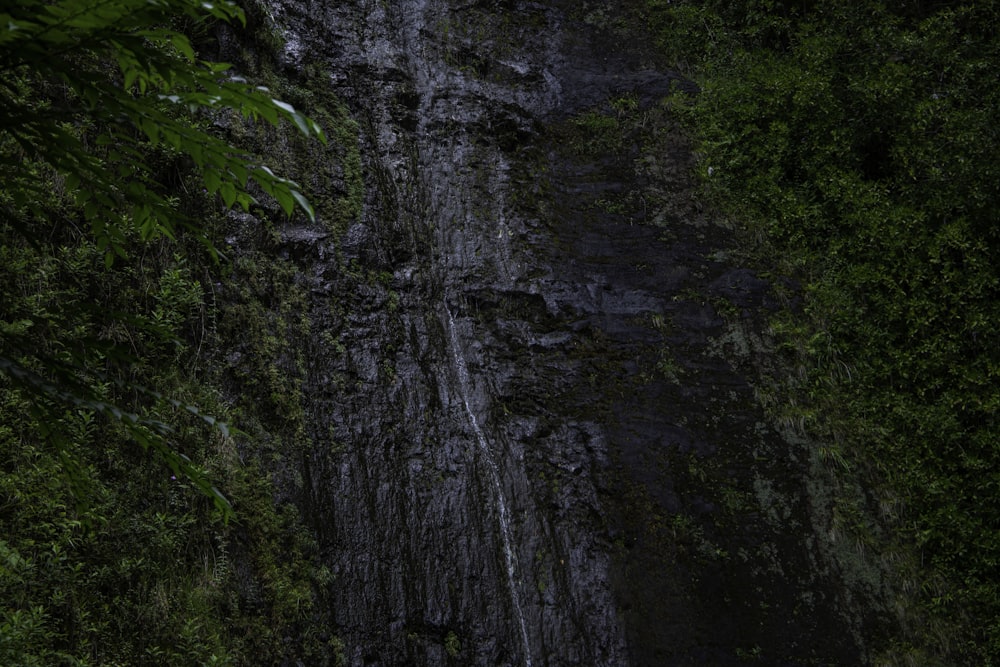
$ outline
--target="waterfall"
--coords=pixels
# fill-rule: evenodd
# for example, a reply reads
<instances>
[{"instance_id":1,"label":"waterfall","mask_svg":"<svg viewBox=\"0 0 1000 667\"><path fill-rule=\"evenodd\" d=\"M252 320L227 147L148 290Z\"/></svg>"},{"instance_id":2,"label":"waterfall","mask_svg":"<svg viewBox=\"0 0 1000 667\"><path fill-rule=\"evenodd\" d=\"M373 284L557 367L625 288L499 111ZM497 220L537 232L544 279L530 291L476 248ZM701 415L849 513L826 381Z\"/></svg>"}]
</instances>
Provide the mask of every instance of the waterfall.
<instances>
[{"instance_id":1,"label":"waterfall","mask_svg":"<svg viewBox=\"0 0 1000 667\"><path fill-rule=\"evenodd\" d=\"M458 380L458 387L466 414L486 464L493 490L497 509L498 523L504 554L508 583L513 609L519 625L523 647L524 663L526 667L532 667L531 653L527 627L522 606L513 547L513 539L509 511L501 483L499 468L489 444L469 401L469 374L467 365L460 348L453 315L446 304L445 309L448 320L448 330L452 356Z\"/></svg>"}]
</instances>

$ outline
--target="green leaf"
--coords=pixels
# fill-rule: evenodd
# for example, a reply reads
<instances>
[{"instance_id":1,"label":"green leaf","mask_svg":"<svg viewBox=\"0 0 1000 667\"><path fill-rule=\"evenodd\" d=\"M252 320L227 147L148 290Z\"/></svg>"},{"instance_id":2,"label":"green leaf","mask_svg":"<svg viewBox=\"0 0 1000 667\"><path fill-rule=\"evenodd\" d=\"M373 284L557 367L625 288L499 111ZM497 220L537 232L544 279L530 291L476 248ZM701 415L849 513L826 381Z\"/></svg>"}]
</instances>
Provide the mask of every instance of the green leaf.
<instances>
[{"instance_id":1,"label":"green leaf","mask_svg":"<svg viewBox=\"0 0 1000 667\"><path fill-rule=\"evenodd\" d=\"M291 194L292 196L302 209L308 216L311 222L315 222L315 213L309 201L297 190L291 190Z\"/></svg>"},{"instance_id":2,"label":"green leaf","mask_svg":"<svg viewBox=\"0 0 1000 667\"><path fill-rule=\"evenodd\" d=\"M293 106L280 100L272 98L272 103L280 109L284 111L290 115L293 115L297 113Z\"/></svg>"},{"instance_id":3,"label":"green leaf","mask_svg":"<svg viewBox=\"0 0 1000 667\"><path fill-rule=\"evenodd\" d=\"M220 184L219 191L222 197L224 205L228 208L232 208L237 198L237 189L231 182L225 181Z\"/></svg>"},{"instance_id":4,"label":"green leaf","mask_svg":"<svg viewBox=\"0 0 1000 667\"><path fill-rule=\"evenodd\" d=\"M206 188L210 193L214 193L218 191L221 185L221 177L218 171L212 167L203 171L203 177Z\"/></svg>"},{"instance_id":5,"label":"green leaf","mask_svg":"<svg viewBox=\"0 0 1000 667\"><path fill-rule=\"evenodd\" d=\"M184 35L177 33L171 33L170 40L173 45L184 58L192 62L195 60L195 53L188 39Z\"/></svg>"},{"instance_id":6,"label":"green leaf","mask_svg":"<svg viewBox=\"0 0 1000 667\"><path fill-rule=\"evenodd\" d=\"M272 192L272 194L280 204L286 215L290 216L293 212L295 208L295 199L289 190L282 188L275 188Z\"/></svg>"}]
</instances>

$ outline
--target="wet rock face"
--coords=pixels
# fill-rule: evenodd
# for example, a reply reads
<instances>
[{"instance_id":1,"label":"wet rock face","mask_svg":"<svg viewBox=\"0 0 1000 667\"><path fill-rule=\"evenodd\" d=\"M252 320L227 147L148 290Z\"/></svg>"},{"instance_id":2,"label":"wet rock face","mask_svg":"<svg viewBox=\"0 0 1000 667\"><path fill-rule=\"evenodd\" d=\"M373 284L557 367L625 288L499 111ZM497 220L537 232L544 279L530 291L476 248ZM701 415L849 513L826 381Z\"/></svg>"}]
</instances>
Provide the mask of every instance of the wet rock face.
<instances>
[{"instance_id":1,"label":"wet rock face","mask_svg":"<svg viewBox=\"0 0 1000 667\"><path fill-rule=\"evenodd\" d=\"M630 665L860 663L859 616L836 566L824 547L825 510L811 492L811 460L801 444L780 435L767 423L752 387L761 361L763 319L776 305L769 284L729 259L732 233L702 217L685 177L690 155L659 102L669 91L694 88L664 68L639 41L617 34L619 3L468 2L441 0L273 1L272 10L286 40L284 63L292 70L319 63L360 127L365 202L359 219L340 234L294 226L282 238L308 292L311 329L324 337L306 344L307 446L289 466L287 490L313 528L332 579L320 600L350 665Z\"/></svg>"}]
</instances>

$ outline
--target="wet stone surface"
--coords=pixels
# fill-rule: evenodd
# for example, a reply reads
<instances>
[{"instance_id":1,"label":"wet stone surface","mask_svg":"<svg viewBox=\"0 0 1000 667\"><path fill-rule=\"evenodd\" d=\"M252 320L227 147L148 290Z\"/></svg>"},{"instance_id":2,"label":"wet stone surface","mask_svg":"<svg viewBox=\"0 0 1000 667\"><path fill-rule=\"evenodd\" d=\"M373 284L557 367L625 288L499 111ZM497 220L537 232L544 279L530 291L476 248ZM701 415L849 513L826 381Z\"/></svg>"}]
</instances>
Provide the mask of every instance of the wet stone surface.
<instances>
[{"instance_id":1,"label":"wet stone surface","mask_svg":"<svg viewBox=\"0 0 1000 667\"><path fill-rule=\"evenodd\" d=\"M319 62L360 128L365 203L359 219L337 233L294 226L282 231L283 247L309 297L305 315L318 339L304 342L308 443L280 474L315 534L332 581L319 594L326 631L340 639L349 665L521 665L862 664L867 589L849 586L825 536L829 512L815 492L818 474L805 442L775 430L759 405L754 388L766 354L766 319L778 304L770 284L733 260L733 232L702 213L690 190L691 154L660 101L671 91L695 91L635 40L614 31L617 3L390 1L321 2L282 0L272 7L287 44L284 57L290 70Z\"/></svg>"}]
</instances>

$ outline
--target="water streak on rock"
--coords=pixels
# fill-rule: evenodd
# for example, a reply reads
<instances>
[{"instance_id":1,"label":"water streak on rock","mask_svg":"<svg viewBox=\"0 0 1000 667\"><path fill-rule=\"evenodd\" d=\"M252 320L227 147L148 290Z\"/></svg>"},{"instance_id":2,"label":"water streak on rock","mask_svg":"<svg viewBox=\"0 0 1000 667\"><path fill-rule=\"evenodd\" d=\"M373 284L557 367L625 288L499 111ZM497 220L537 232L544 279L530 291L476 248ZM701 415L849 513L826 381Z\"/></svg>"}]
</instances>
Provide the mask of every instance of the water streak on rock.
<instances>
[{"instance_id":1,"label":"water streak on rock","mask_svg":"<svg viewBox=\"0 0 1000 667\"><path fill-rule=\"evenodd\" d=\"M454 318L450 309L445 306L451 351L458 382L460 396L471 427L486 464L493 492L493 497L497 510L497 521L502 543L508 583L513 608L519 625L523 647L524 665L528 667L532 665L530 643L519 590L521 581L516 568L510 515L501 482L498 464L489 444L469 401L469 372L458 340Z\"/></svg>"}]
</instances>

